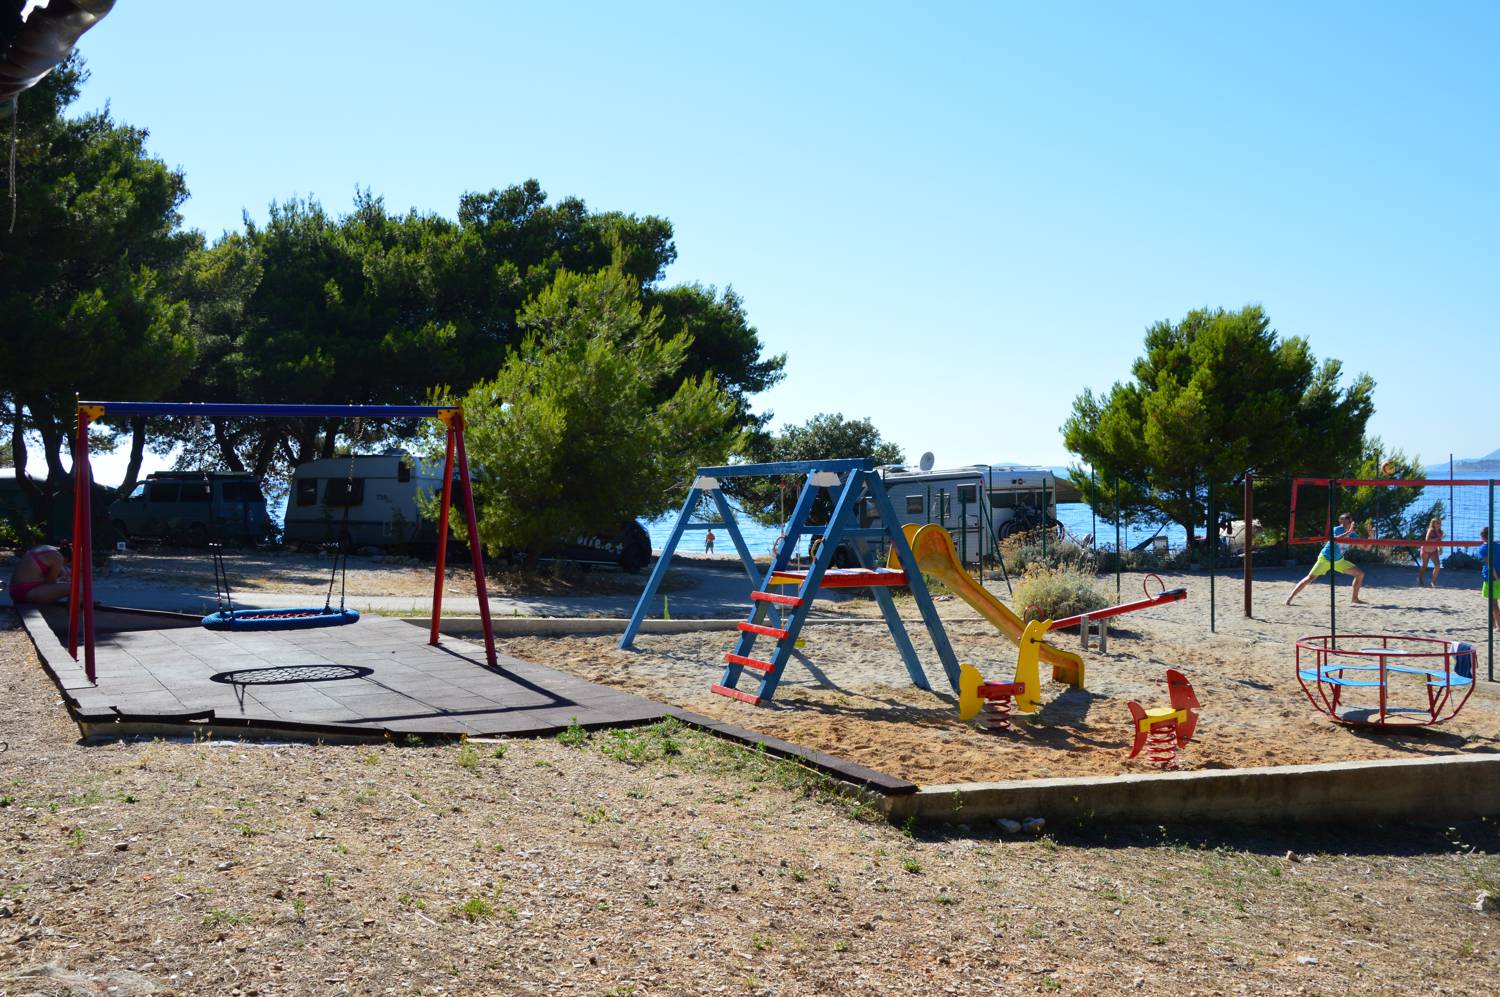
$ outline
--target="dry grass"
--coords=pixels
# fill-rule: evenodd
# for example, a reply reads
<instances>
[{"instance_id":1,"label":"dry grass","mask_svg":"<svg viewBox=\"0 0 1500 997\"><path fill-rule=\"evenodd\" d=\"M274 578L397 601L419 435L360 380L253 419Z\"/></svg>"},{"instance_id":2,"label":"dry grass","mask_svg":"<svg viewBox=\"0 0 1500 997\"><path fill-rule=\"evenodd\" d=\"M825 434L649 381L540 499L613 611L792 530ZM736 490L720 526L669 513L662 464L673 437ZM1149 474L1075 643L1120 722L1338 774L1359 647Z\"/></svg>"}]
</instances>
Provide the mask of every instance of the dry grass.
<instances>
[{"instance_id":1,"label":"dry grass","mask_svg":"<svg viewBox=\"0 0 1500 997\"><path fill-rule=\"evenodd\" d=\"M1096 826L1050 828L1045 836L1011 841L979 827L927 836L861 820L858 807L828 795L822 780L694 733L670 728L501 744L348 747L147 742L81 746L22 633L7 613L0 631L0 802L0 993L342 994L992 993L1489 992L1500 964L1500 920L1470 908L1478 891L1500 887L1499 836L1491 823L1448 829L1359 829L1317 834Z\"/></svg>"}]
</instances>

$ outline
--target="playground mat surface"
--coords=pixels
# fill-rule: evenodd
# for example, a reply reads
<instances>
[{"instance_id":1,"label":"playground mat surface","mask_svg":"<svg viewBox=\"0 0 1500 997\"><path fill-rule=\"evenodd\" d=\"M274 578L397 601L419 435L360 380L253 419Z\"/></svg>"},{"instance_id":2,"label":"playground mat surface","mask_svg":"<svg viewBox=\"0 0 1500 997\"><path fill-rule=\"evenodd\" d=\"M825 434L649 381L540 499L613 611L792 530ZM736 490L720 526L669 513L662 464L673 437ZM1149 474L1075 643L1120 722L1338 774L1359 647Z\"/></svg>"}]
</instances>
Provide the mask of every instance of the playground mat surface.
<instances>
[{"instance_id":1,"label":"playground mat surface","mask_svg":"<svg viewBox=\"0 0 1500 997\"><path fill-rule=\"evenodd\" d=\"M423 736L536 735L562 731L575 721L586 727L626 725L662 719L666 710L655 703L542 666L501 656L499 673L486 667L484 646L443 636L437 646L429 646L427 631L397 619L366 615L350 626L256 632L206 630L190 615L98 609L97 684L91 684L60 642L67 631L67 608L25 609L22 619L87 734L166 732L150 725L175 725L186 732L195 721L307 736L392 733Z\"/></svg>"},{"instance_id":2,"label":"playground mat surface","mask_svg":"<svg viewBox=\"0 0 1500 997\"><path fill-rule=\"evenodd\" d=\"M1187 586L1188 600L1116 618L1108 653L1086 652L1087 680L1084 692L1053 683L1043 667L1042 710L1028 718L1019 716L1013 733L991 734L961 723L941 668L921 623L907 624L934 691L913 687L883 623L816 625L805 630L806 646L789 665L772 705L756 708L709 693L736 635L725 631L638 637L635 651L620 651L611 637L513 638L502 642L506 652L624 690L812 748L899 778L927 784L1150 772L1143 759L1127 760L1132 734L1126 703L1135 699L1148 708L1167 704L1166 668L1185 672L1203 706L1195 739L1177 755L1182 771L1500 751L1500 699L1484 681L1454 720L1426 730L1380 733L1343 728L1312 709L1295 678L1294 641L1328 629L1327 586L1305 590L1295 607L1282 606L1297 573L1281 569L1255 581L1255 619L1244 619L1240 579L1217 578L1217 634L1209 633L1209 578L1193 573L1162 576L1167 587ZM1338 589L1338 628L1344 632L1419 634L1472 641L1480 648L1480 675L1485 672L1484 606L1468 574L1446 574L1444 588L1416 588L1407 569L1375 568L1362 594L1366 605L1349 606L1347 583ZM937 602L956 653L992 680L1011 681L1016 649L959 601L946 595ZM1140 591L1140 576L1126 575L1121 589L1126 600ZM1077 631L1052 636L1065 649L1078 650ZM1404 702L1426 703L1416 684L1403 688ZM1003 584L990 588L1005 599Z\"/></svg>"}]
</instances>

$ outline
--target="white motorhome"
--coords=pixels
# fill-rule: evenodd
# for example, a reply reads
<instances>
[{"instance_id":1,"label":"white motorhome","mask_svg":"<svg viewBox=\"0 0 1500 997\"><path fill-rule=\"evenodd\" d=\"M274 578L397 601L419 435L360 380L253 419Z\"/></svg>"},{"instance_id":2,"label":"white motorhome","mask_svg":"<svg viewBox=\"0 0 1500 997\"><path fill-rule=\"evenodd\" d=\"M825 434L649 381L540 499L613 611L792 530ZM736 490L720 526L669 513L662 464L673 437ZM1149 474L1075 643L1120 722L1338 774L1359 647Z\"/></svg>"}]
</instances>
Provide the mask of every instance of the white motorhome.
<instances>
[{"instance_id":1,"label":"white motorhome","mask_svg":"<svg viewBox=\"0 0 1500 997\"><path fill-rule=\"evenodd\" d=\"M937 470L924 458L925 469L893 464L879 469L899 524L940 523L949 529L961 558L973 564L992 550L995 543L1019 531L1041 526L1055 526L1058 501L1077 501L1078 495L1072 484L1047 468L1009 464L979 464ZM873 509L861 509L864 522L879 524Z\"/></svg>"},{"instance_id":2,"label":"white motorhome","mask_svg":"<svg viewBox=\"0 0 1500 997\"><path fill-rule=\"evenodd\" d=\"M422 517L417 496L441 494L443 465L440 461L427 461L398 450L376 455L357 455L314 460L295 467L286 511L285 541L290 544L317 544L340 541L346 534L354 547L407 548L430 549L436 539L436 526Z\"/></svg>"}]
</instances>

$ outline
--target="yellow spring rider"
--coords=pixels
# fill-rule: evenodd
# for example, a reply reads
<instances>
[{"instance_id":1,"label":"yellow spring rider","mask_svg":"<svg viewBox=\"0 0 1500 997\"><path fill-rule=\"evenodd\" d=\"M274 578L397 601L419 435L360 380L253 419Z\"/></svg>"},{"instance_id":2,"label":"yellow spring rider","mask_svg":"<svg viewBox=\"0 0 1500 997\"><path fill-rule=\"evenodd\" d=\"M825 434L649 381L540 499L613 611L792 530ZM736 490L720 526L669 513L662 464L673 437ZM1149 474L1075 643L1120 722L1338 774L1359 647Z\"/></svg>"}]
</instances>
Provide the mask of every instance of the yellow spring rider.
<instances>
[{"instance_id":1,"label":"yellow spring rider","mask_svg":"<svg viewBox=\"0 0 1500 997\"><path fill-rule=\"evenodd\" d=\"M1010 730L1012 710L1027 714L1035 713L1040 707L1040 689L1039 662L1045 636L1053 622L1034 620L1027 623L1018 642L1018 655L1014 682L986 682L974 666L966 662L960 664L959 716L961 720L967 721L979 716L981 728L996 732Z\"/></svg>"}]
</instances>

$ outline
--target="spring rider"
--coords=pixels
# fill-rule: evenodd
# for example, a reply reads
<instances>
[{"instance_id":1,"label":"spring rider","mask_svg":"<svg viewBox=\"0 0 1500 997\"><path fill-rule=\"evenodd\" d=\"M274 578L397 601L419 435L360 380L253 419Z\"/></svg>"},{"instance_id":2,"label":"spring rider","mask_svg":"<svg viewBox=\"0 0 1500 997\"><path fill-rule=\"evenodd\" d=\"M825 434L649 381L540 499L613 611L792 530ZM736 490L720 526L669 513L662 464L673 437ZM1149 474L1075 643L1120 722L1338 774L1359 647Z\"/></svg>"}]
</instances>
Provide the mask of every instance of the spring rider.
<instances>
[{"instance_id":1,"label":"spring rider","mask_svg":"<svg viewBox=\"0 0 1500 997\"><path fill-rule=\"evenodd\" d=\"M1145 749L1148 762L1164 769L1174 768L1176 761L1177 749L1190 741L1196 726L1200 705L1190 683L1183 674L1173 669L1168 669L1166 675L1171 706L1146 709L1133 700L1127 704L1134 723L1134 743L1128 757L1133 759Z\"/></svg>"},{"instance_id":2,"label":"spring rider","mask_svg":"<svg viewBox=\"0 0 1500 997\"><path fill-rule=\"evenodd\" d=\"M1011 715L1013 710L1028 714L1036 712L1040 705L1040 688L1039 662L1041 646L1045 635L1052 625L1051 621L1031 620L1026 626L1020 639L1014 682L985 682L977 669L969 663L960 663L959 718L966 721L979 715L982 729L993 732L1011 730Z\"/></svg>"}]
</instances>

